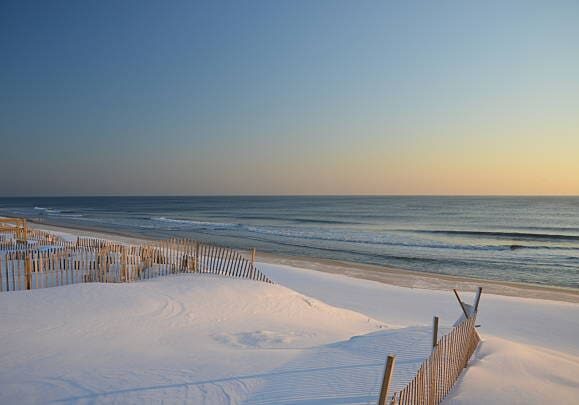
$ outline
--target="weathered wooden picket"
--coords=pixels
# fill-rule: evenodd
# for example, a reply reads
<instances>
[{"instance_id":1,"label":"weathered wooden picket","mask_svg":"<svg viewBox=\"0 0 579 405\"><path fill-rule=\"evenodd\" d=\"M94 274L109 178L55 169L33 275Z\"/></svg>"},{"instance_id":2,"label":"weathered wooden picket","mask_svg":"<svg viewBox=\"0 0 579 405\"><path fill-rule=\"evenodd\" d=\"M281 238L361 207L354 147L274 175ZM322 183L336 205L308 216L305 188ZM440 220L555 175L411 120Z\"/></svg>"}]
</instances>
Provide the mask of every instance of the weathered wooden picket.
<instances>
[{"instance_id":1,"label":"weathered wooden picket","mask_svg":"<svg viewBox=\"0 0 579 405\"><path fill-rule=\"evenodd\" d=\"M75 283L92 282L118 283L129 282L178 273L208 273L271 283L273 282L254 266L254 251L251 252L251 260L236 250L186 239L172 239L150 242L138 245L122 244L95 238L78 238L74 241L48 239L48 234L39 233L23 244L12 241L0 246L3 251L0 255L0 291L8 291L52 287Z\"/></svg>"},{"instance_id":2,"label":"weathered wooden picket","mask_svg":"<svg viewBox=\"0 0 579 405\"><path fill-rule=\"evenodd\" d=\"M479 286L473 305L469 305L463 302L457 291L453 290L463 313L462 320L457 321L449 333L438 339L438 317L434 316L433 330L432 353L419 367L413 378L401 390L394 392L393 396L388 396L388 390L394 366L396 356L390 355L387 360L378 405L437 405L443 400L453 387L481 340L476 328L476 318L482 290Z\"/></svg>"},{"instance_id":3,"label":"weathered wooden picket","mask_svg":"<svg viewBox=\"0 0 579 405\"><path fill-rule=\"evenodd\" d=\"M421 365L413 379L401 390L393 394L391 405L439 404L450 391L457 380L461 372L466 366L470 358L478 346L480 339L475 329L476 313L460 323L438 341L431 354Z\"/></svg>"}]
</instances>

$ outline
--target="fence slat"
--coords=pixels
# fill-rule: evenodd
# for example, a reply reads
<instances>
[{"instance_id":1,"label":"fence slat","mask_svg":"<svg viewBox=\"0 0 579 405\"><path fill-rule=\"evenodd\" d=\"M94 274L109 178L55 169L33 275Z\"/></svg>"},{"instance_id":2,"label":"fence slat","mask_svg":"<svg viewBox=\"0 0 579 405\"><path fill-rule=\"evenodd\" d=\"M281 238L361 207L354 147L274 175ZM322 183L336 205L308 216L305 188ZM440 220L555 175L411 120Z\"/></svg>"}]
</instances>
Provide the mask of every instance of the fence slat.
<instances>
[{"instance_id":1,"label":"fence slat","mask_svg":"<svg viewBox=\"0 0 579 405\"><path fill-rule=\"evenodd\" d=\"M9 244L0 236L0 252L5 251L0 257L0 291L44 288L86 282L131 282L158 276L196 271L230 277L251 279L255 281L271 282L252 262L237 250L191 240L174 238L138 245L124 244L92 238L77 237L75 241L67 241L46 233L29 230L25 247ZM255 249L250 252L255 257Z\"/></svg>"},{"instance_id":2,"label":"fence slat","mask_svg":"<svg viewBox=\"0 0 579 405\"><path fill-rule=\"evenodd\" d=\"M413 378L402 389L393 393L390 404L420 404L437 405L448 395L461 373L462 369L466 367L480 340L475 328L476 320L476 312L454 327L447 335L441 337L436 343L431 354L420 366Z\"/></svg>"}]
</instances>

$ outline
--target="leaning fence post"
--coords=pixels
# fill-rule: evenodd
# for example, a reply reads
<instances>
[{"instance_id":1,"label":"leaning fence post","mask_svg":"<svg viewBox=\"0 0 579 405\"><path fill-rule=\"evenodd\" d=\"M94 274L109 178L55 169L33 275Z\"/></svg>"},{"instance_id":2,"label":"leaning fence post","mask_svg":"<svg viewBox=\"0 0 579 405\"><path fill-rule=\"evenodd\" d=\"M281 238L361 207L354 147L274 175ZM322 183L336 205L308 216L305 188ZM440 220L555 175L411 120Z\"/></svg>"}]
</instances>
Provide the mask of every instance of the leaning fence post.
<instances>
[{"instance_id":1,"label":"leaning fence post","mask_svg":"<svg viewBox=\"0 0 579 405\"><path fill-rule=\"evenodd\" d=\"M453 289L453 291L459 303L464 314L465 318L469 318L470 315L467 310L458 293L456 289Z\"/></svg>"},{"instance_id":2,"label":"leaning fence post","mask_svg":"<svg viewBox=\"0 0 579 405\"><path fill-rule=\"evenodd\" d=\"M476 313L477 313L481 295L482 293L482 287L478 287L477 290L473 307L473 312Z\"/></svg>"},{"instance_id":3,"label":"leaning fence post","mask_svg":"<svg viewBox=\"0 0 579 405\"><path fill-rule=\"evenodd\" d=\"M433 328L432 341L432 345L433 351L435 347L436 347L438 339L438 332L439 318L436 316L434 316L433 319Z\"/></svg>"},{"instance_id":4,"label":"leaning fence post","mask_svg":"<svg viewBox=\"0 0 579 405\"><path fill-rule=\"evenodd\" d=\"M389 355L386 362L380 394L378 405L386 405L387 398L388 394L388 391L391 380L392 375L395 362L395 356Z\"/></svg>"}]
</instances>

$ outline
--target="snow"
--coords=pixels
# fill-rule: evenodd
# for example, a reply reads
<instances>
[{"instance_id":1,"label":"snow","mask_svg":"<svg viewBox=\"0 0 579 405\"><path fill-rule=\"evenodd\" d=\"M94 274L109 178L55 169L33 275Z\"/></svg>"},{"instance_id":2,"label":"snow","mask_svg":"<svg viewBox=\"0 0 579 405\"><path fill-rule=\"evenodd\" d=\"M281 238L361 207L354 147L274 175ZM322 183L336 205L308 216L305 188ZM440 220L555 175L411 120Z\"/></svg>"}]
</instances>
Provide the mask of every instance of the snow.
<instances>
[{"instance_id":1,"label":"snow","mask_svg":"<svg viewBox=\"0 0 579 405\"><path fill-rule=\"evenodd\" d=\"M162 398L167 395L212 403L222 401L229 395L238 400L247 394L260 378L237 379L239 375L262 373L285 364L302 350L345 339L355 334L366 334L383 328L383 324L358 313L333 307L278 285L203 275L185 275L129 284L82 284L0 294L1 349L0 398L1 403L34 402L45 400L65 402L99 399L115 402L135 401Z\"/></svg>"},{"instance_id":2,"label":"snow","mask_svg":"<svg viewBox=\"0 0 579 405\"><path fill-rule=\"evenodd\" d=\"M203 274L179 275L126 284L92 283L0 294L0 403L137 403L176 402L215 404L239 403L260 404L376 404L386 355L397 355L393 388L401 388L430 351L432 315L439 315L443 334L462 313L452 292L397 287L372 281L279 265L259 263L258 267L279 284L275 285ZM453 404L502 403L576 403L579 392L579 304L490 295L483 292L478 315L483 342L465 372L445 402ZM462 294L466 301L473 300L474 292Z\"/></svg>"},{"instance_id":3,"label":"snow","mask_svg":"<svg viewBox=\"0 0 579 405\"><path fill-rule=\"evenodd\" d=\"M444 402L450 404L537 404L544 403L577 404L579 394L579 305L571 303L524 298L508 297L486 294L483 290L477 321L481 326L479 332L484 339L473 359L453 391ZM449 328L457 317L461 315L461 310L452 292L405 288L371 281L271 264L263 264L259 267L273 279L298 291L318 298L330 304L364 313L376 319L386 321L393 327L407 327L411 325L431 325L433 315L439 316L444 330ZM463 300L471 300L475 297L472 293L462 294Z\"/></svg>"},{"instance_id":4,"label":"snow","mask_svg":"<svg viewBox=\"0 0 579 405\"><path fill-rule=\"evenodd\" d=\"M474 362L468 369L460 383L446 399L448 404L537 404L541 403L566 404L577 404L579 396L579 360L576 356L568 355L543 348L522 344L496 337L486 337L477 354Z\"/></svg>"},{"instance_id":5,"label":"snow","mask_svg":"<svg viewBox=\"0 0 579 405\"><path fill-rule=\"evenodd\" d=\"M433 316L439 316L441 324L450 327L463 312L451 290L445 291L422 289L412 289L338 275L318 272L286 266L261 263L258 267L275 281L306 295L315 297L331 305L356 311L386 322L392 326L431 325ZM477 323L482 325L480 332L485 336L496 336L520 342L543 347L579 356L579 305L573 303L487 294L483 291L477 319ZM473 302L475 292L459 292L464 301Z\"/></svg>"}]
</instances>

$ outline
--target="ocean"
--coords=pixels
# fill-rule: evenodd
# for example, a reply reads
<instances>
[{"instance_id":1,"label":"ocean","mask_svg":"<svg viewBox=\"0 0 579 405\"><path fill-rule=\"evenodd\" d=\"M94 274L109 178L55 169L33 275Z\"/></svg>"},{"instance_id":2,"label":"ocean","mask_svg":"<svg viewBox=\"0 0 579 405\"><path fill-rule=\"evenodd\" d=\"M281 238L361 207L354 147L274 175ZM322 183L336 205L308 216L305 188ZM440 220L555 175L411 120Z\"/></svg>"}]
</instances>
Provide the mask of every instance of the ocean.
<instances>
[{"instance_id":1,"label":"ocean","mask_svg":"<svg viewBox=\"0 0 579 405\"><path fill-rule=\"evenodd\" d=\"M277 197L76 197L0 198L0 215L20 216L52 224L78 226L157 238L186 237L244 249L254 247L259 251L287 255L311 257L388 266L424 272L546 285L579 288L579 197L473 197L385 196Z\"/></svg>"}]
</instances>

